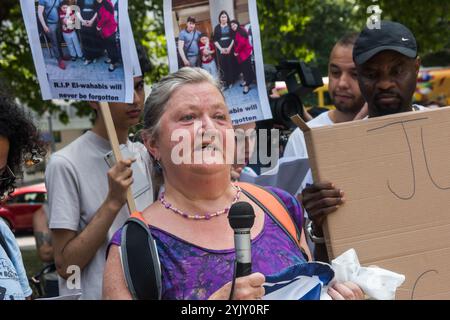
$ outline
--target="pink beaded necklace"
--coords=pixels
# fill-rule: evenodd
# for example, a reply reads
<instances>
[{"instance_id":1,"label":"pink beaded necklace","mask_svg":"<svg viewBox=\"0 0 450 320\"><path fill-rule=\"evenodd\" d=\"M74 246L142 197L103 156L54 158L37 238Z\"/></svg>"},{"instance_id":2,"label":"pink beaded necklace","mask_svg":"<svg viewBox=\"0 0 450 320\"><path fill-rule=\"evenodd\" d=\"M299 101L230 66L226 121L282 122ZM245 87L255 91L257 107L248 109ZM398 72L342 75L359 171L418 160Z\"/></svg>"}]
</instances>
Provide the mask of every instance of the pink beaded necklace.
<instances>
[{"instance_id":1,"label":"pink beaded necklace","mask_svg":"<svg viewBox=\"0 0 450 320\"><path fill-rule=\"evenodd\" d=\"M208 220L216 216L218 216L226 213L230 210L231 206L239 200L241 192L241 190L239 186L233 185L233 186L236 190L236 194L231 204L222 210L210 213L211 212L208 212L204 215L197 214L193 215L190 215L182 211L166 201L164 191L161 195L159 199L162 204L165 208L170 210L188 219L201 220L203 219Z\"/></svg>"}]
</instances>

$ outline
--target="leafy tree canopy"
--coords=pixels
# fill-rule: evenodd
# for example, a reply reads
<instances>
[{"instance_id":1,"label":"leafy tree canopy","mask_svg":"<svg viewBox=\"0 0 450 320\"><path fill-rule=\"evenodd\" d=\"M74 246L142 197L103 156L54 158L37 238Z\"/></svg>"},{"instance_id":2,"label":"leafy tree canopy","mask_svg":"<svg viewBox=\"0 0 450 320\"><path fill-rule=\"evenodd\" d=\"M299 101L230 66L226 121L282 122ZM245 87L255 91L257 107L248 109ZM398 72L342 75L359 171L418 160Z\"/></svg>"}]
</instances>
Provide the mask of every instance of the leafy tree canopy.
<instances>
[{"instance_id":1,"label":"leafy tree canopy","mask_svg":"<svg viewBox=\"0 0 450 320\"><path fill-rule=\"evenodd\" d=\"M448 65L450 60L450 2L439 0L312 0L257 0L263 50L265 63L277 64L281 59L298 59L315 64L326 75L329 52L336 41L348 31L361 31L371 13L367 11L370 6L378 4L382 11L381 18L400 22L409 27L416 36L419 46L419 53L426 65ZM60 112L60 118L64 123L69 120L66 113L60 111L58 106L51 101L42 101L18 0L1 0L0 13L0 74L12 88L12 94L41 114L47 110L51 112ZM129 1L129 12L135 39L146 48L154 68L146 77L146 83L152 83L168 72L166 54L166 42L163 30L162 0ZM83 102L72 102L79 115L89 114L92 110Z\"/></svg>"}]
</instances>

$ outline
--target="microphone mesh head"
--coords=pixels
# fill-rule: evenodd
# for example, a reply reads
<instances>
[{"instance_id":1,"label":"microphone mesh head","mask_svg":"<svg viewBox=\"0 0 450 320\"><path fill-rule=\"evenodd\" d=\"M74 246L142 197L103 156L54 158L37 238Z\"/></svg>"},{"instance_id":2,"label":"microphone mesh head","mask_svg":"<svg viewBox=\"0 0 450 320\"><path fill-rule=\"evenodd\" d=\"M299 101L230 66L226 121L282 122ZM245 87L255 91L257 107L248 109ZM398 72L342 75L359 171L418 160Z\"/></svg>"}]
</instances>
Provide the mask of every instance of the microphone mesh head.
<instances>
[{"instance_id":1,"label":"microphone mesh head","mask_svg":"<svg viewBox=\"0 0 450 320\"><path fill-rule=\"evenodd\" d=\"M236 203L231 206L228 216L229 221L230 225L233 229L242 229L251 228L254 223L255 216L253 208L249 203L240 201Z\"/></svg>"}]
</instances>

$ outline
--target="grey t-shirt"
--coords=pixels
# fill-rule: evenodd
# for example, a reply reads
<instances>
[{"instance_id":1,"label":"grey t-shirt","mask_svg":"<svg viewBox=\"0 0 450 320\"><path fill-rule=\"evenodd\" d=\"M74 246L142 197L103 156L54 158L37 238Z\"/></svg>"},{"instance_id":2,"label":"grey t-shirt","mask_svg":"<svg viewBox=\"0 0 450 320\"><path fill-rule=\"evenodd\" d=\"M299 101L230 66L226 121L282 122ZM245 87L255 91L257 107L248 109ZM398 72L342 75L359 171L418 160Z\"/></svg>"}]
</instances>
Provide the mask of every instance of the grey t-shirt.
<instances>
[{"instance_id":1,"label":"grey t-shirt","mask_svg":"<svg viewBox=\"0 0 450 320\"><path fill-rule=\"evenodd\" d=\"M63 0L39 0L39 5L43 6L44 8L44 13L45 13L44 17L47 17L46 22L46 23L53 24L58 23L59 18L58 9L62 1Z\"/></svg>"},{"instance_id":2,"label":"grey t-shirt","mask_svg":"<svg viewBox=\"0 0 450 320\"><path fill-rule=\"evenodd\" d=\"M110 143L90 130L69 145L52 155L45 174L46 185L48 193L49 215L49 229L66 229L81 232L89 223L106 198L108 191L108 184L107 173L109 167L104 158L107 153L111 151ZM105 241L89 264L81 272L81 299L102 299L102 286L103 272L106 256L107 245L116 230L121 227L130 214L126 204L118 214L107 234ZM138 198L145 201L136 201L137 210L141 210L150 205L153 199L153 192L150 177L150 164L148 155L143 144L127 142L127 148L134 153L138 153L137 160L144 169L142 170L150 183L150 189ZM61 294L74 294L78 290L70 290L61 287L65 282L60 283Z\"/></svg>"},{"instance_id":3,"label":"grey t-shirt","mask_svg":"<svg viewBox=\"0 0 450 320\"><path fill-rule=\"evenodd\" d=\"M194 31L190 33L185 30L187 29L185 29L180 32L179 36L179 40L184 41L184 47L187 57L197 56L199 53L198 41L201 34L199 31L195 30ZM192 40L192 44L190 46L190 44Z\"/></svg>"}]
</instances>

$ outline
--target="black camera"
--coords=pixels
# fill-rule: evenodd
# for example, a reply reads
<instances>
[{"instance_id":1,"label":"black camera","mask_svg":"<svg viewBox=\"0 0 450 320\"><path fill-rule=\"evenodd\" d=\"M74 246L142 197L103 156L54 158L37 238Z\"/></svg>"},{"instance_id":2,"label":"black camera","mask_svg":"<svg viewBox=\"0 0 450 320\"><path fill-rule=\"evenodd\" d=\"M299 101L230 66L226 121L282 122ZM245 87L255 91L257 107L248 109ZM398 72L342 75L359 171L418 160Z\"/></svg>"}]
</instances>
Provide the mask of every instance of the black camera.
<instances>
[{"instance_id":1,"label":"black camera","mask_svg":"<svg viewBox=\"0 0 450 320\"><path fill-rule=\"evenodd\" d=\"M299 114L303 119L303 105L301 97L305 96L317 88L323 86L322 78L318 69L307 65L304 62L296 60L285 60L275 67L269 65L265 67L266 82L270 83L274 83L278 81L285 81L288 93L276 98L270 97L269 91L269 101L271 110L273 117L272 121L273 125L280 126L286 129L294 127L294 125L290 119L291 115Z\"/></svg>"},{"instance_id":2,"label":"black camera","mask_svg":"<svg viewBox=\"0 0 450 320\"><path fill-rule=\"evenodd\" d=\"M263 129L268 131L269 136L266 142L267 144L268 157L272 157L272 146L276 145L279 146L278 153L281 156L288 141L290 134L296 127L289 117L298 114L304 119L302 97L310 93L317 88L323 86L322 78L317 68L307 66L304 62L296 60L286 60L281 62L278 66L269 65L265 65L265 74L270 106L273 117L272 119L257 122L257 130ZM270 97L272 89L277 81L284 81L286 84L287 93L277 97ZM262 164L258 152L257 160L257 164L248 165L259 174L262 167L268 167ZM278 129L278 135L274 136L271 133L271 129ZM260 148L263 142L258 136L257 144Z\"/></svg>"}]
</instances>

